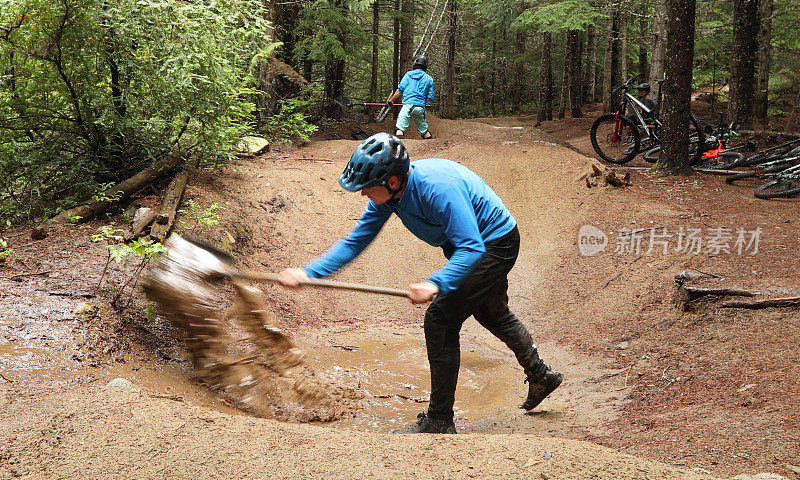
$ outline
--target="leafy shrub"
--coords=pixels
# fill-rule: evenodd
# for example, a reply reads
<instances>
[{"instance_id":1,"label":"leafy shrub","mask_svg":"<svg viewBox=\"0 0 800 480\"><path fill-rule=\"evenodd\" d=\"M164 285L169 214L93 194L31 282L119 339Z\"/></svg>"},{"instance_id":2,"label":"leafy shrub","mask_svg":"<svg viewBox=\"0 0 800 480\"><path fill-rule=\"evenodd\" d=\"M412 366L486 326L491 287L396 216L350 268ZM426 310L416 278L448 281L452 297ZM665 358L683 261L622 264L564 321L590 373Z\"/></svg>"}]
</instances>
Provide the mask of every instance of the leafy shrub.
<instances>
[{"instance_id":1,"label":"leafy shrub","mask_svg":"<svg viewBox=\"0 0 800 480\"><path fill-rule=\"evenodd\" d=\"M267 28L264 3L260 0L222 0L211 2L188 2L176 0L0 0L0 195L0 216L47 214L93 195L99 184L121 181L177 148L198 147L206 157L224 158L247 130L253 107L253 59L267 54L274 47L263 42Z\"/></svg>"}]
</instances>

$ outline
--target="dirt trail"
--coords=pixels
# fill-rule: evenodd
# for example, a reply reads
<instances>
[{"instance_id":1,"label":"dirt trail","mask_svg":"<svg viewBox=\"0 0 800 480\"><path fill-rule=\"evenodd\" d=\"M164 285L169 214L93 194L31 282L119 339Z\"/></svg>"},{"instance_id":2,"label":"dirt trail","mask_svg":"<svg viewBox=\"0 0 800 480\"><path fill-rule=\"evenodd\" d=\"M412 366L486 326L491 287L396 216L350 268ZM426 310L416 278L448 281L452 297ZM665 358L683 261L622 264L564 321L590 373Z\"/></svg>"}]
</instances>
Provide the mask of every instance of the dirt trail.
<instances>
[{"instance_id":1,"label":"dirt trail","mask_svg":"<svg viewBox=\"0 0 800 480\"><path fill-rule=\"evenodd\" d=\"M749 380L726 364L721 352L746 346L758 372L788 375L798 364L798 316L779 311L722 317L680 313L671 304L673 274L688 266L721 269L732 277L759 268L738 258L612 254L580 257L575 240L580 226L589 223L607 231L629 226L699 221L721 214L695 197L709 194L708 179L660 184L634 172L634 186L623 192L604 187L588 190L579 179L592 160L559 144L554 137L532 126L536 119L524 117L462 121L429 120L437 139L405 141L412 158L441 157L459 161L483 176L516 216L522 236L521 256L510 276L511 307L529 327L546 360L565 374L566 382L531 415L516 408L525 390L522 371L509 351L471 319L462 332L463 361L456 402L458 437L405 437L386 434L425 409L429 386L421 324L424 310L400 299L365 294L303 289L293 293L271 285L261 286L276 317L293 336L320 377L362 390L368 398L355 416L322 426L285 423L245 416L190 382L185 354L162 318L149 325L138 311L123 319L104 309L87 315L75 313L104 259L101 247L86 240L86 234L68 227L59 238L27 243L20 237L11 242L21 258L14 267L21 271L50 269L57 275L2 281L5 300L0 325L0 374L12 380L0 383L0 477L51 478L506 478L690 479L773 470L789 476L797 457L798 382ZM250 269L273 271L307 262L352 228L365 203L363 197L341 190L336 180L357 142L335 139L237 162L220 171L199 172L187 194L203 206L215 201L225 206L221 227L206 234L217 245L231 244L240 261ZM394 218L366 252L333 279L403 288L444 265L441 253L416 239ZM764 343L763 330L733 339L733 332L744 321L774 325L774 348L751 349ZM800 243L795 232L773 230L761 246L772 255ZM796 269L777 267L752 282L798 282ZM145 388L138 394L98 388L120 375ZM772 225L789 216L796 205L780 203L758 221ZM718 325L717 334L694 327L703 319ZM641 456L635 457L581 440L590 440ZM693 352L687 342L705 343L703 352ZM742 194L731 205L748 205ZM759 385L736 393L745 382ZM59 287L71 294L52 296ZM738 425L740 441L731 436ZM746 393L750 406L740 406Z\"/></svg>"}]
</instances>

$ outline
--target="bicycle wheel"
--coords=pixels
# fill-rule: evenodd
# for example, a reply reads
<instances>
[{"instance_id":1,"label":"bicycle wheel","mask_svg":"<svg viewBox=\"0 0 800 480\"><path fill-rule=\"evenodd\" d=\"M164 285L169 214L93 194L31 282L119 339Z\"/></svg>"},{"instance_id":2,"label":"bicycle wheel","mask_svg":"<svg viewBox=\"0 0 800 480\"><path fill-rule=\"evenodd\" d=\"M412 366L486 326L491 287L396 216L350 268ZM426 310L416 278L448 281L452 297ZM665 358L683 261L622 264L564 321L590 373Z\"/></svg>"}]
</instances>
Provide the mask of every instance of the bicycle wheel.
<instances>
[{"instance_id":1,"label":"bicycle wheel","mask_svg":"<svg viewBox=\"0 0 800 480\"><path fill-rule=\"evenodd\" d=\"M628 162L639 153L640 139L637 127L627 119L614 113L609 113L601 116L593 123L590 132L591 143L597 154L603 159L612 163L622 164Z\"/></svg>"},{"instance_id":2,"label":"bicycle wheel","mask_svg":"<svg viewBox=\"0 0 800 480\"><path fill-rule=\"evenodd\" d=\"M702 154L705 150L705 138L698 121L693 114L690 115L689 132L689 139L688 156L690 165L695 166L701 159ZM659 160L661 145L648 149L643 155L643 159L648 162L654 163Z\"/></svg>"},{"instance_id":3,"label":"bicycle wheel","mask_svg":"<svg viewBox=\"0 0 800 480\"><path fill-rule=\"evenodd\" d=\"M702 154L705 150L705 136L698 120L693 113L690 113L689 130L689 165L695 165L702 159Z\"/></svg>"},{"instance_id":4,"label":"bicycle wheel","mask_svg":"<svg viewBox=\"0 0 800 480\"><path fill-rule=\"evenodd\" d=\"M764 199L793 196L800 193L800 179L796 177L782 177L768 182L756 188L754 193L755 197Z\"/></svg>"},{"instance_id":5,"label":"bicycle wheel","mask_svg":"<svg viewBox=\"0 0 800 480\"><path fill-rule=\"evenodd\" d=\"M648 162L653 163L657 162L659 158L660 146L656 146L646 151L643 155L643 159Z\"/></svg>"},{"instance_id":6,"label":"bicycle wheel","mask_svg":"<svg viewBox=\"0 0 800 480\"><path fill-rule=\"evenodd\" d=\"M694 168L711 169L716 169L725 170L741 164L745 159L744 155L738 152L721 152L717 154L717 158L703 158L697 163L693 165Z\"/></svg>"}]
</instances>

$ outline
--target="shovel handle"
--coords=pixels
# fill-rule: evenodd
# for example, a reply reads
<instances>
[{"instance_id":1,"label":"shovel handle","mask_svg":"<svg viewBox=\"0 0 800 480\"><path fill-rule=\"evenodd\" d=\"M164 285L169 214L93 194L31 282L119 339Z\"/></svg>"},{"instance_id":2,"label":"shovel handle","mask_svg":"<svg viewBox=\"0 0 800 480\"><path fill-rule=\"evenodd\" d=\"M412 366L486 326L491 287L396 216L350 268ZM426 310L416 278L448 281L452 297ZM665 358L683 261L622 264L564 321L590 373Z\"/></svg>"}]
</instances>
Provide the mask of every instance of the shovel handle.
<instances>
[{"instance_id":1,"label":"shovel handle","mask_svg":"<svg viewBox=\"0 0 800 480\"><path fill-rule=\"evenodd\" d=\"M408 298L409 292L404 290L353 283L341 282L322 279L309 278L308 280L299 281L301 286L309 286L357 291L404 297ZM280 283L279 275L274 273L242 272L241 276L248 279L258 281L267 281L276 283Z\"/></svg>"}]
</instances>

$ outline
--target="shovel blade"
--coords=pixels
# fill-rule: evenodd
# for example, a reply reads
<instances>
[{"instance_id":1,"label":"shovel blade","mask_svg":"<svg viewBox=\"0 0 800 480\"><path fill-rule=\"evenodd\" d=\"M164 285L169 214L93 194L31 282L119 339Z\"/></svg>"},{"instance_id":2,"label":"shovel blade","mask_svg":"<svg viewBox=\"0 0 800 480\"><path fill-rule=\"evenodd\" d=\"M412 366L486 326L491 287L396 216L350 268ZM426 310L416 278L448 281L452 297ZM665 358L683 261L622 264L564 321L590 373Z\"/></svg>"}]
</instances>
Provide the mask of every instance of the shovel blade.
<instances>
[{"instance_id":1,"label":"shovel blade","mask_svg":"<svg viewBox=\"0 0 800 480\"><path fill-rule=\"evenodd\" d=\"M354 104L351 100L345 97L340 96L334 98L334 102L344 107L348 108L352 108Z\"/></svg>"}]
</instances>

